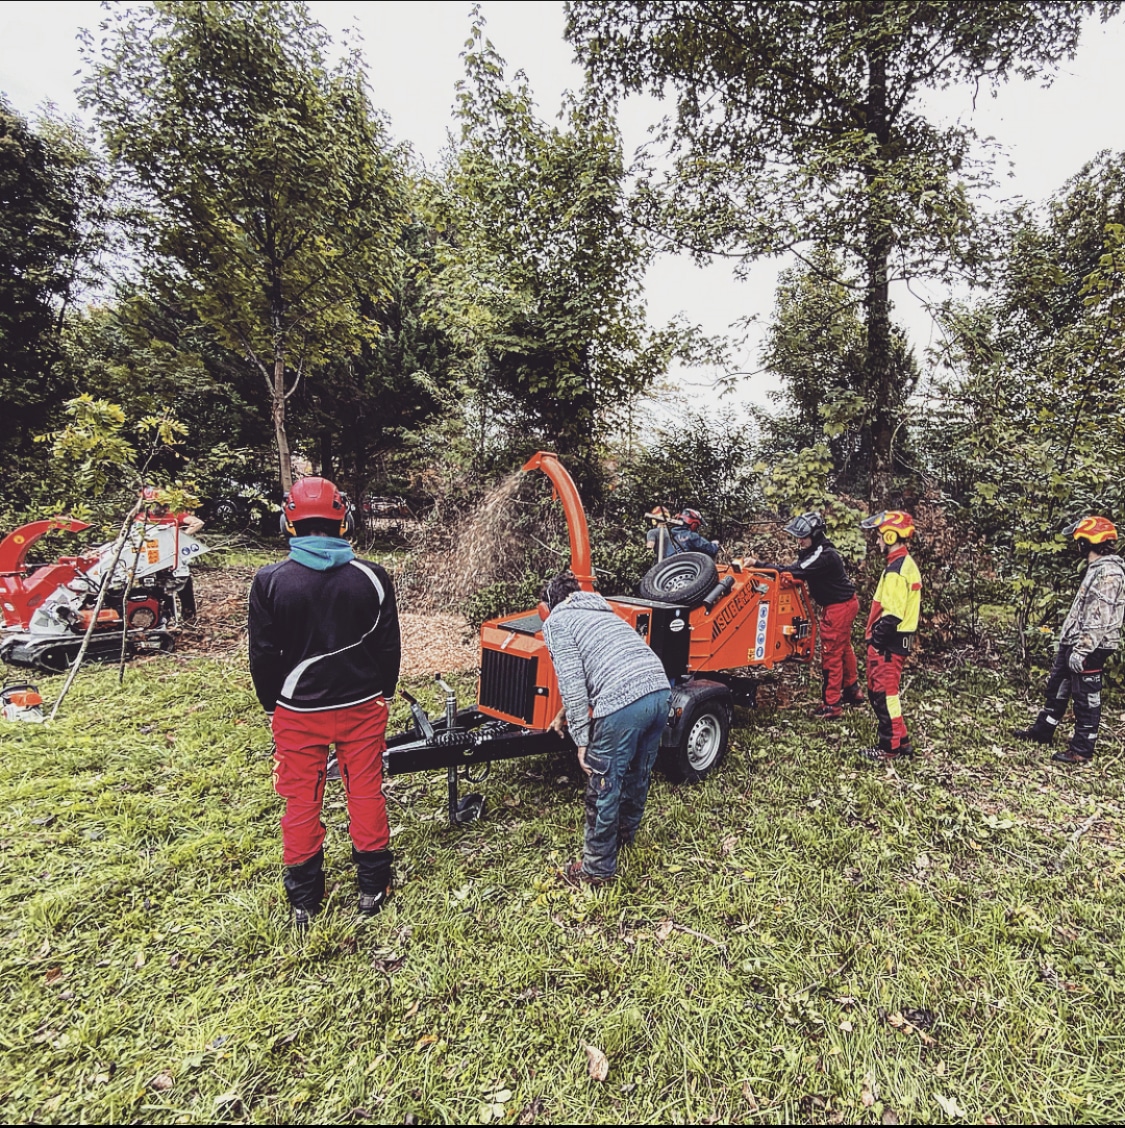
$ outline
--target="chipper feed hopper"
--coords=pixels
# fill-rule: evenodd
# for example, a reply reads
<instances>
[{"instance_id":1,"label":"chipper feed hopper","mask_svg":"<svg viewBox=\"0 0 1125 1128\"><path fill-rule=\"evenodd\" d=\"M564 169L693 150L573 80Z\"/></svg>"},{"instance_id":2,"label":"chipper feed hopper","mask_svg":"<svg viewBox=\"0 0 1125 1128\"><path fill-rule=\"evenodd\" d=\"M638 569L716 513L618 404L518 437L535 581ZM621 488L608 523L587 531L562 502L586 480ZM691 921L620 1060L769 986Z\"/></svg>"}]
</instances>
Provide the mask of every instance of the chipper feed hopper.
<instances>
[{"instance_id":1,"label":"chipper feed hopper","mask_svg":"<svg viewBox=\"0 0 1125 1128\"><path fill-rule=\"evenodd\" d=\"M815 618L805 584L775 570L750 568L738 562L718 565L703 553L680 553L658 562L645 576L638 595L607 597L611 607L645 639L663 662L673 692L668 721L662 740L661 765L672 781L697 781L714 769L725 756L734 704L753 706L760 675L784 662L811 663L815 648ZM447 685L445 716L432 721L408 694L415 720L414 731L389 739L386 768L389 775L445 766L449 772L449 810L451 821L465 822L480 816L483 802L477 794L458 799L456 770L479 763L559 750L565 741L547 727L562 705L538 609L487 620L481 628L480 675L477 706L461 711ZM573 572L583 591L595 588L586 518L576 486L555 455L539 451L524 465L524 471L541 470L552 482L567 518Z\"/></svg>"}]
</instances>

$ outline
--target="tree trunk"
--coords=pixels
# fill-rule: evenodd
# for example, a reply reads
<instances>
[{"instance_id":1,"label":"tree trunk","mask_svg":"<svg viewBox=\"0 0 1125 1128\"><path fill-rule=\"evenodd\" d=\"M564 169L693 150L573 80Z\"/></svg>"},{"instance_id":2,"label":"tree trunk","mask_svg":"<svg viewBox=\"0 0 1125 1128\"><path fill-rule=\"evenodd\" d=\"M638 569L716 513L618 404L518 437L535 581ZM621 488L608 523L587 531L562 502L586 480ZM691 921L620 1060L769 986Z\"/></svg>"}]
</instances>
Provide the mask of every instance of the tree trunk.
<instances>
[{"instance_id":1,"label":"tree trunk","mask_svg":"<svg viewBox=\"0 0 1125 1128\"><path fill-rule=\"evenodd\" d=\"M288 493L293 485L291 453L286 428L285 367L285 357L282 349L275 349L271 410L279 462L280 481L283 493Z\"/></svg>"},{"instance_id":2,"label":"tree trunk","mask_svg":"<svg viewBox=\"0 0 1125 1128\"><path fill-rule=\"evenodd\" d=\"M865 248L866 287L865 304L867 339L867 394L871 405L869 499L873 507L882 507L888 500L892 488L893 460L894 407L897 400L892 354L889 288L889 261L892 244L892 231L885 207L881 182L883 156L887 153L890 139L887 98L886 53L881 44L875 42L868 56L869 77L865 127L876 143L876 159L865 165L864 172L868 197ZM880 2L871 6L877 18L883 6Z\"/></svg>"}]
</instances>

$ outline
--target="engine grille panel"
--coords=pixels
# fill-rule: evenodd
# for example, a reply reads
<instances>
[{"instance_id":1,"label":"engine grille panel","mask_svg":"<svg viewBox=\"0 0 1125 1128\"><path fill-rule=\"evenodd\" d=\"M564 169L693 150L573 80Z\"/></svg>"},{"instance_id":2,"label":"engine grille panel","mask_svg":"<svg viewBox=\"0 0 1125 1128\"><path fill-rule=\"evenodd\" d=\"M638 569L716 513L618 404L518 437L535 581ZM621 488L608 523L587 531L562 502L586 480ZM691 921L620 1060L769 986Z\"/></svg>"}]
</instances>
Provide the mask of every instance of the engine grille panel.
<instances>
[{"instance_id":1,"label":"engine grille panel","mask_svg":"<svg viewBox=\"0 0 1125 1128\"><path fill-rule=\"evenodd\" d=\"M536 697L536 686L538 667L538 658L484 648L481 654L481 671L479 701L481 706L520 719L529 725L533 722Z\"/></svg>"}]
</instances>

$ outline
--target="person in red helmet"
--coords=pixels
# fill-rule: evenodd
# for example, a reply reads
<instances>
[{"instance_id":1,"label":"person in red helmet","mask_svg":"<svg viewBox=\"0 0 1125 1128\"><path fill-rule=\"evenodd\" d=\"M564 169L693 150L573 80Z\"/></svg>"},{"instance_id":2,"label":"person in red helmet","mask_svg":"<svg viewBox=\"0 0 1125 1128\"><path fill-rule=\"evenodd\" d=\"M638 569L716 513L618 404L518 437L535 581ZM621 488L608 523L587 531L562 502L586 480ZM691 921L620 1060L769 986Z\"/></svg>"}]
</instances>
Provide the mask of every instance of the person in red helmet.
<instances>
[{"instance_id":1,"label":"person in red helmet","mask_svg":"<svg viewBox=\"0 0 1125 1128\"><path fill-rule=\"evenodd\" d=\"M1066 528L1061 535L1073 538L1077 550L1086 562L1085 574L1063 625L1058 648L1046 688L1046 703L1030 728L1013 732L1017 738L1049 745L1071 699L1076 726L1067 747L1052 754L1054 761L1076 766L1092 761L1100 727L1102 678L1105 661L1120 645L1125 607L1125 562L1117 553L1117 529L1105 516L1087 516Z\"/></svg>"},{"instance_id":2,"label":"person in red helmet","mask_svg":"<svg viewBox=\"0 0 1125 1128\"><path fill-rule=\"evenodd\" d=\"M311 476L296 482L283 501L284 524L290 536L288 560L259 569L252 583L249 606L250 671L259 701L271 717L275 746L274 788L287 801L282 826L286 890L296 926L305 929L320 910L325 890L322 807L330 744L334 743L346 796L359 890L358 912L369 917L382 910L390 891L392 861L382 775L388 700L396 691L402 646L394 590L388 573L378 563L357 559L344 535L349 527L347 501L329 480Z\"/></svg>"},{"instance_id":3,"label":"person in red helmet","mask_svg":"<svg viewBox=\"0 0 1125 1128\"><path fill-rule=\"evenodd\" d=\"M666 507L657 506L646 515L653 524L647 535L647 543L658 559L684 552L702 552L714 559L720 550L720 542L708 540L701 535L702 515L695 509L685 509L674 518Z\"/></svg>"},{"instance_id":4,"label":"person in red helmet","mask_svg":"<svg viewBox=\"0 0 1125 1128\"><path fill-rule=\"evenodd\" d=\"M860 757L874 762L893 760L912 755L913 749L902 712L900 692L902 673L906 658L911 650L919 622L922 585L921 574L909 551L908 542L915 532L913 518L903 511L885 511L862 520L861 529L878 531L880 545L886 556L886 565L874 596L866 627L868 696L878 721L877 745L859 750Z\"/></svg>"}]
</instances>

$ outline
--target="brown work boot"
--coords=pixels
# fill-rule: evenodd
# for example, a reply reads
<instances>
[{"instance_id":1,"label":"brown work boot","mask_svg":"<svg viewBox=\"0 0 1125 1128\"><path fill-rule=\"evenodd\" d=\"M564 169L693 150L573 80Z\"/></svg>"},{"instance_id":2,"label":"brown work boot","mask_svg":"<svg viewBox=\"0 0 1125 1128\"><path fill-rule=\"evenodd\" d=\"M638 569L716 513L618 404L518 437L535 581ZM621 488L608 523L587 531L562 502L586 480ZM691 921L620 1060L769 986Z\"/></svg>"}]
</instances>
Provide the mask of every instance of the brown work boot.
<instances>
[{"instance_id":1,"label":"brown work boot","mask_svg":"<svg viewBox=\"0 0 1125 1128\"><path fill-rule=\"evenodd\" d=\"M1051 760L1057 762L1073 766L1088 764L1092 761L1094 755L1081 753L1069 747L1055 751L1051 756Z\"/></svg>"},{"instance_id":2,"label":"brown work boot","mask_svg":"<svg viewBox=\"0 0 1125 1128\"><path fill-rule=\"evenodd\" d=\"M814 718L829 719L839 719L843 717L843 708L839 705L822 704L821 706L811 712L810 716Z\"/></svg>"},{"instance_id":3,"label":"brown work boot","mask_svg":"<svg viewBox=\"0 0 1125 1128\"><path fill-rule=\"evenodd\" d=\"M575 861L566 865L560 872L560 877L564 883L576 888L583 886L598 887L606 885L614 879L610 877L602 877L589 874L585 871L581 862Z\"/></svg>"}]
</instances>

